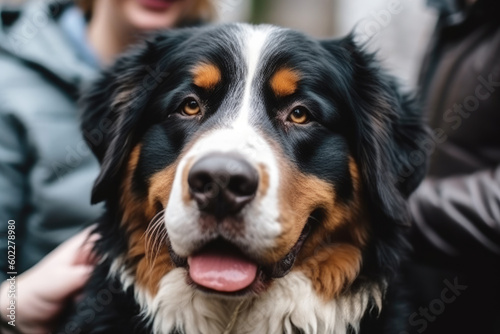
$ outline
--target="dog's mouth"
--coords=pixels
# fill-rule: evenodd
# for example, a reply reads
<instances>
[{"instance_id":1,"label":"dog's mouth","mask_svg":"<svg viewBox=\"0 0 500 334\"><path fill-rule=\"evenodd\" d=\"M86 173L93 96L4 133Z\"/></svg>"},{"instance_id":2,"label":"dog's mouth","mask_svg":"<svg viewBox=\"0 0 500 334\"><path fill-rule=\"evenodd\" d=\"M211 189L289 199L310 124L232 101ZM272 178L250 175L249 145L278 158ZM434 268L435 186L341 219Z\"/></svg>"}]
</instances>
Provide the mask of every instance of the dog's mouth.
<instances>
[{"instance_id":1,"label":"dog's mouth","mask_svg":"<svg viewBox=\"0 0 500 334\"><path fill-rule=\"evenodd\" d=\"M202 291L234 296L239 296L251 293L257 294L265 290L272 280L283 277L289 273L301 248L311 231L311 223L307 222L297 241L288 254L274 264L268 265L260 264L241 249L226 239L218 238L208 243L187 258L180 257L169 246L171 259L177 267L187 268L187 282Z\"/></svg>"}]
</instances>

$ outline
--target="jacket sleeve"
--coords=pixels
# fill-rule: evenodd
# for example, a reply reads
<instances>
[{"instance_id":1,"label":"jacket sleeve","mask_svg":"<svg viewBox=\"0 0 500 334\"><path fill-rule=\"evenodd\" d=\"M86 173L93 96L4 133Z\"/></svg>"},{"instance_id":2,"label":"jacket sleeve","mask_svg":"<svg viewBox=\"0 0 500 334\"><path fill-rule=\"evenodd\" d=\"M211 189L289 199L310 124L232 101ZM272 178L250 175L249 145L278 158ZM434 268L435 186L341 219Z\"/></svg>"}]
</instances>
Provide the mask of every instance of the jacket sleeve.
<instances>
[{"instance_id":1,"label":"jacket sleeve","mask_svg":"<svg viewBox=\"0 0 500 334\"><path fill-rule=\"evenodd\" d=\"M6 278L8 269L7 255L7 242L8 220L14 220L16 237L15 241L16 247L16 253L19 253L20 239L22 239L22 215L26 200L27 170L28 166L26 138L24 128L19 120L12 114L0 110L0 187L1 191L0 196L0 278L2 281Z\"/></svg>"},{"instance_id":2,"label":"jacket sleeve","mask_svg":"<svg viewBox=\"0 0 500 334\"><path fill-rule=\"evenodd\" d=\"M500 260L500 165L492 169L480 171L470 175L449 177L441 179L428 179L424 181L410 199L410 206L414 221L411 234L412 243L417 257L430 261L437 257L444 257L448 260L463 264L488 259Z\"/></svg>"}]
</instances>

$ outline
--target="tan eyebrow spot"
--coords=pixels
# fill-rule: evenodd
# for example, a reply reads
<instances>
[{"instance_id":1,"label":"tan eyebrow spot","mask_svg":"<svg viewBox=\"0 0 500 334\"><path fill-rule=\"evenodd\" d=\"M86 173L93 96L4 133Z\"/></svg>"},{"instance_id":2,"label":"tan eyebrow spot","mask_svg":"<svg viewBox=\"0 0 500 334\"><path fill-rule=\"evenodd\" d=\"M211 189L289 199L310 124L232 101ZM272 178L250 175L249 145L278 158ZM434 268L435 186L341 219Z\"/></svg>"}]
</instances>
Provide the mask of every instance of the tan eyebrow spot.
<instances>
[{"instance_id":1,"label":"tan eyebrow spot","mask_svg":"<svg viewBox=\"0 0 500 334\"><path fill-rule=\"evenodd\" d=\"M192 71L193 75L194 84L199 87L205 89L210 90L214 88L221 80L221 72L219 68L213 64L201 63L194 67Z\"/></svg>"},{"instance_id":2,"label":"tan eyebrow spot","mask_svg":"<svg viewBox=\"0 0 500 334\"><path fill-rule=\"evenodd\" d=\"M299 73L289 68L282 68L275 73L270 80L270 84L273 91L276 96L280 97L284 97L292 94L296 91L298 84L299 79L300 81Z\"/></svg>"}]
</instances>

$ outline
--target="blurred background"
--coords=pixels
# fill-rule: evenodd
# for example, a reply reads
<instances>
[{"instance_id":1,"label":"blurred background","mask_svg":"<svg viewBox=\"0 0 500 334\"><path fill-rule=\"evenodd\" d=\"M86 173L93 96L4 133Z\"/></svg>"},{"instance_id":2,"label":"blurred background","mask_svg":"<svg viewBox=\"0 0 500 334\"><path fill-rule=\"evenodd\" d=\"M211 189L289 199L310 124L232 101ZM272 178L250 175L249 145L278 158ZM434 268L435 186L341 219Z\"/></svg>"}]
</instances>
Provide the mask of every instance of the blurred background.
<instances>
[{"instance_id":1,"label":"blurred background","mask_svg":"<svg viewBox=\"0 0 500 334\"><path fill-rule=\"evenodd\" d=\"M311 0L307 1L299 0L216 0L219 14L219 20L223 22L234 21L245 21L255 23L271 23L300 30L310 35L321 38L330 38L346 35L354 29L360 41L366 43L367 49L378 52L378 57L393 74L400 78L403 84L411 88L415 86L424 51L436 20L436 13L425 6L426 0L409 1L405 0Z\"/></svg>"},{"instance_id":2,"label":"blurred background","mask_svg":"<svg viewBox=\"0 0 500 334\"><path fill-rule=\"evenodd\" d=\"M409 1L405 0L247 0L215 0L217 9L219 22L232 22L239 21L257 23L271 23L300 30L312 36L323 38L331 38L345 35L354 29L360 41L365 42L369 50L378 51L379 58L392 73L401 79L403 84L411 88L415 86L418 71L426 44L436 19L436 13L425 7L426 0ZM27 0L0 0L0 3L13 4L25 2Z\"/></svg>"}]
</instances>

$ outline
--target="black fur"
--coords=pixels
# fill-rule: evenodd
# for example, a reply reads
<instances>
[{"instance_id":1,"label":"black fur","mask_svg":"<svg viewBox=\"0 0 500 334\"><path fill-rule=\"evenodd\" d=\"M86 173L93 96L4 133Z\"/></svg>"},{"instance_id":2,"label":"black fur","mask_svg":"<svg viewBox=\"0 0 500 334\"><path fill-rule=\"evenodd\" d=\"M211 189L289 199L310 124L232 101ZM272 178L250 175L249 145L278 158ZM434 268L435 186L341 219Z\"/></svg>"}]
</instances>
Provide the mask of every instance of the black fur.
<instances>
[{"instance_id":1,"label":"black fur","mask_svg":"<svg viewBox=\"0 0 500 334\"><path fill-rule=\"evenodd\" d=\"M265 66L259 69L258 93L264 98L254 109L262 111L255 125L280 144L286 156L302 170L334 184L342 200L349 201L352 196L352 182L348 175L348 158L351 153L360 167L372 224L371 241L363 256L363 267L360 277L353 288L362 288L364 282L387 282L397 273L401 251L406 247L403 235L408 219L406 200L424 176L427 156L422 144L427 135L420 113L409 96L401 93L395 80L380 69L373 55L366 53L353 42L352 35L340 40L317 41L293 31L279 31L263 56ZM225 95L241 96L246 70L240 49L233 35L241 27L231 26L183 29L161 33L123 56L103 74L83 98L82 130L90 134L106 122L106 131L101 131L101 140L88 139L88 143L101 163L101 172L95 183L91 202L106 201L107 213L100 219L96 231L103 236L96 246L96 253L108 256L97 268L86 289L87 298L91 298L111 284L120 284L112 278L107 278L110 261L126 251L126 234L119 226L122 216L118 200L121 190L119 181L131 150L140 140L143 145L133 184L137 197L147 193L148 177L172 163L191 139L208 129L224 125L224 120L238 107L239 99L227 99ZM80 303L60 332L64 334L67 324L75 324L78 333L150 333L149 325L138 316L139 307L133 298L133 285L124 292L113 294L112 301L90 320L89 308ZM298 91L292 97L276 98L266 83L274 71L285 64L305 74ZM190 81L189 68L201 60L210 60L222 69L222 84L208 95L194 87ZM398 333L404 329L405 318L397 325L398 303L387 306L388 317L368 312L360 333ZM307 105L315 121L302 128L284 128L275 121L275 116L297 101ZM188 94L197 94L208 111L201 121L182 120L174 114ZM411 160L413 155L423 156L419 164Z\"/></svg>"}]
</instances>

